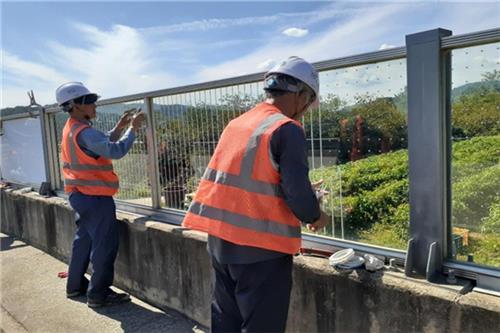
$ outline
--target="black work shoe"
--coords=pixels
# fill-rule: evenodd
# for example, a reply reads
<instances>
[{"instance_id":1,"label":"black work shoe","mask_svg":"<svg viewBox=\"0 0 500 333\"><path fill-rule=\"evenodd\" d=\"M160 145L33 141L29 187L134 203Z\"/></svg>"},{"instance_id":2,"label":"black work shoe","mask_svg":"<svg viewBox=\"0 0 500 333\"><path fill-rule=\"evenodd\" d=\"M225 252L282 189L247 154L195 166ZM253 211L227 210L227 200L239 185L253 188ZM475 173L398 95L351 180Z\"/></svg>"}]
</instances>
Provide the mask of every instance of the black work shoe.
<instances>
[{"instance_id":1,"label":"black work shoe","mask_svg":"<svg viewBox=\"0 0 500 333\"><path fill-rule=\"evenodd\" d=\"M106 306L114 305L122 303L128 302L131 300L129 295L125 293L117 293L112 291L111 293L106 296L107 297L102 300L93 300L89 298L87 302L88 307L92 308L96 308Z\"/></svg>"},{"instance_id":2,"label":"black work shoe","mask_svg":"<svg viewBox=\"0 0 500 333\"><path fill-rule=\"evenodd\" d=\"M82 296L86 296L87 291L89 284L89 280L84 277L80 285L80 289L69 291L70 290L66 289L66 297L69 298L76 298Z\"/></svg>"},{"instance_id":3,"label":"black work shoe","mask_svg":"<svg viewBox=\"0 0 500 333\"><path fill-rule=\"evenodd\" d=\"M75 291L73 292L67 292L66 295L67 298L76 298L81 296L85 296L86 295L86 291Z\"/></svg>"}]
</instances>

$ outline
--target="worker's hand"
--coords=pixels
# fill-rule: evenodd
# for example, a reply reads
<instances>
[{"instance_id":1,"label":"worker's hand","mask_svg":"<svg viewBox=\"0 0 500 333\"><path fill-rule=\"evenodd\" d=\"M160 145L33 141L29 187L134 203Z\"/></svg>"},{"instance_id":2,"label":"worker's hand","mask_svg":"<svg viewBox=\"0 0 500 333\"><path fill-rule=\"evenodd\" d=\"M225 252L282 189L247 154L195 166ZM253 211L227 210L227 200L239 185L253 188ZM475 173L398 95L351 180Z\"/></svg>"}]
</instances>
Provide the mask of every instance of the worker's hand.
<instances>
[{"instance_id":1,"label":"worker's hand","mask_svg":"<svg viewBox=\"0 0 500 333\"><path fill-rule=\"evenodd\" d=\"M136 112L136 110L135 108L131 108L133 109L126 110L122 115L118 121L115 127L115 128L122 129L128 126L130 122L132 119L134 112Z\"/></svg>"},{"instance_id":2,"label":"worker's hand","mask_svg":"<svg viewBox=\"0 0 500 333\"><path fill-rule=\"evenodd\" d=\"M323 197L329 194L329 192L322 188L322 187L324 180L322 179L316 182L312 183L311 184L312 188L316 195L317 199L321 201Z\"/></svg>"},{"instance_id":3,"label":"worker's hand","mask_svg":"<svg viewBox=\"0 0 500 333\"><path fill-rule=\"evenodd\" d=\"M320 230L326 226L331 220L331 218L323 211L322 210L319 219L315 221L312 223L306 225L307 229L311 231L316 232Z\"/></svg>"},{"instance_id":4,"label":"worker's hand","mask_svg":"<svg viewBox=\"0 0 500 333\"><path fill-rule=\"evenodd\" d=\"M321 179L319 181L311 183L312 188L315 192L316 191L320 188L324 181L325 180Z\"/></svg>"},{"instance_id":5,"label":"worker's hand","mask_svg":"<svg viewBox=\"0 0 500 333\"><path fill-rule=\"evenodd\" d=\"M136 131L141 127L143 122L145 118L145 114L144 112L141 112L134 114L133 118L131 122L131 125L134 131Z\"/></svg>"}]
</instances>

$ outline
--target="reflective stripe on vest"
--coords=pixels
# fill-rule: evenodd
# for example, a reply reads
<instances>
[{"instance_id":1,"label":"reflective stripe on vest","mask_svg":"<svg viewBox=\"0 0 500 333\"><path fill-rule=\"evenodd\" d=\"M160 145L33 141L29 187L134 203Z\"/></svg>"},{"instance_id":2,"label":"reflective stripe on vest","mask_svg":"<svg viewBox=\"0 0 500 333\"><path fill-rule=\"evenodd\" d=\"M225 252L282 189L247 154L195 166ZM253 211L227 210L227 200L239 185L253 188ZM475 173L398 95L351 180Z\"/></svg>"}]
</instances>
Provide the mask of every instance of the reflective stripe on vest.
<instances>
[{"instance_id":1,"label":"reflective stripe on vest","mask_svg":"<svg viewBox=\"0 0 500 333\"><path fill-rule=\"evenodd\" d=\"M211 181L215 183L230 186L236 187L250 192L262 194L279 197L284 197L282 190L280 185L276 184L272 184L248 178L243 177L240 175L235 175L215 170L207 167L203 176L203 179Z\"/></svg>"},{"instance_id":2,"label":"reflective stripe on vest","mask_svg":"<svg viewBox=\"0 0 500 333\"><path fill-rule=\"evenodd\" d=\"M63 168L68 169L79 171L90 171L94 170L99 171L113 171L113 165L98 165L100 166L93 165L79 164L67 163L63 163Z\"/></svg>"},{"instance_id":3,"label":"reflective stripe on vest","mask_svg":"<svg viewBox=\"0 0 500 333\"><path fill-rule=\"evenodd\" d=\"M198 215L212 219L217 220L239 227L254 230L254 231L270 233L279 236L294 238L301 238L301 230L300 226L293 226L271 221L259 220L253 219L247 216L228 211L202 204L198 202L193 202L190 207L189 212Z\"/></svg>"},{"instance_id":4,"label":"reflective stripe on vest","mask_svg":"<svg viewBox=\"0 0 500 333\"><path fill-rule=\"evenodd\" d=\"M74 186L96 186L107 187L115 189L119 189L119 182L109 182L98 180L93 180L73 179L65 179L64 181L65 185Z\"/></svg>"}]
</instances>

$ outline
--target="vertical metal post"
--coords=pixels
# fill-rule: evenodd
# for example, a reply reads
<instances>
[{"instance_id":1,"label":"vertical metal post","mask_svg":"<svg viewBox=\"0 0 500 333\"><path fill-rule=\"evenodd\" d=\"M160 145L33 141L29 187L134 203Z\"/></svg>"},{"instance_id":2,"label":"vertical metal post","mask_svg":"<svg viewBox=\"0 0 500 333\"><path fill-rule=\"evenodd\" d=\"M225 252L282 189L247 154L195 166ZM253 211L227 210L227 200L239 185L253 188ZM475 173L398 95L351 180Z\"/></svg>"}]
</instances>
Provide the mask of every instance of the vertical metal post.
<instances>
[{"instance_id":1,"label":"vertical metal post","mask_svg":"<svg viewBox=\"0 0 500 333\"><path fill-rule=\"evenodd\" d=\"M48 144L49 142L48 137L49 133L47 124L47 120L45 110L43 107L40 107L39 115L41 131L44 161L45 171L45 182L49 183L51 187L50 190L52 190L53 179L52 175L51 168L49 153L49 148Z\"/></svg>"},{"instance_id":2,"label":"vertical metal post","mask_svg":"<svg viewBox=\"0 0 500 333\"><path fill-rule=\"evenodd\" d=\"M57 142L56 143L55 137L54 114L46 113L46 111L44 115L45 119L46 135L47 141L46 139L50 178L51 189L53 190L57 189L57 180L59 173Z\"/></svg>"},{"instance_id":3,"label":"vertical metal post","mask_svg":"<svg viewBox=\"0 0 500 333\"><path fill-rule=\"evenodd\" d=\"M450 175L449 167L450 151L449 123L450 103L450 54L441 52L440 44L443 37L452 35L450 30L436 29L406 36L408 96L408 119L410 206L410 240L407 255L407 266L405 270L407 275L416 274L420 276L426 276L429 281L435 279L441 272L443 258L447 255L448 247L447 229L449 231Z\"/></svg>"},{"instance_id":4,"label":"vertical metal post","mask_svg":"<svg viewBox=\"0 0 500 333\"><path fill-rule=\"evenodd\" d=\"M47 113L47 119L49 135L48 137L49 141L48 145L50 149L49 154L51 159L51 163L53 171L52 186L53 189L62 189L63 185L62 183L60 166L59 161L59 144L58 139L56 122L56 118L58 113Z\"/></svg>"},{"instance_id":5,"label":"vertical metal post","mask_svg":"<svg viewBox=\"0 0 500 333\"><path fill-rule=\"evenodd\" d=\"M159 172L158 163L158 159L155 121L153 111L153 101L151 97L144 98L144 103L146 111L147 121L146 136L147 142L148 164L148 171L151 184L152 206L154 208L161 208L161 194Z\"/></svg>"}]
</instances>

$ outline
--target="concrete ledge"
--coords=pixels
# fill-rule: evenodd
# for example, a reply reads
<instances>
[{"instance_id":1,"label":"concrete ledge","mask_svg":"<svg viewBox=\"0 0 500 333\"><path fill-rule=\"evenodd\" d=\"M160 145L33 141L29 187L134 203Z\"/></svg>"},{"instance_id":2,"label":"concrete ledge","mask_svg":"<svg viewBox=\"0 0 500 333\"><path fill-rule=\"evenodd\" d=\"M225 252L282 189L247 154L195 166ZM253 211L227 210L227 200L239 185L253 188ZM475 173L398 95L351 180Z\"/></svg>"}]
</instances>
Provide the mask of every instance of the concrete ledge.
<instances>
[{"instance_id":1,"label":"concrete ledge","mask_svg":"<svg viewBox=\"0 0 500 333\"><path fill-rule=\"evenodd\" d=\"M407 278L400 273L384 272L370 273L362 271L345 276L336 273L324 259L300 256L295 258L294 281L287 331L295 332L494 332L500 327L500 298L472 292L462 296L457 288L433 285L421 280ZM209 258L206 251L206 236L201 233L127 214L119 213L120 229L120 250L115 266L115 284L145 301L162 309L171 308L180 312L204 325L209 326L210 316L211 274ZM71 246L74 230L74 213L63 198L44 198L33 192L26 193L3 188L1 192L1 231L19 238L67 262L71 252Z\"/></svg>"}]
</instances>

